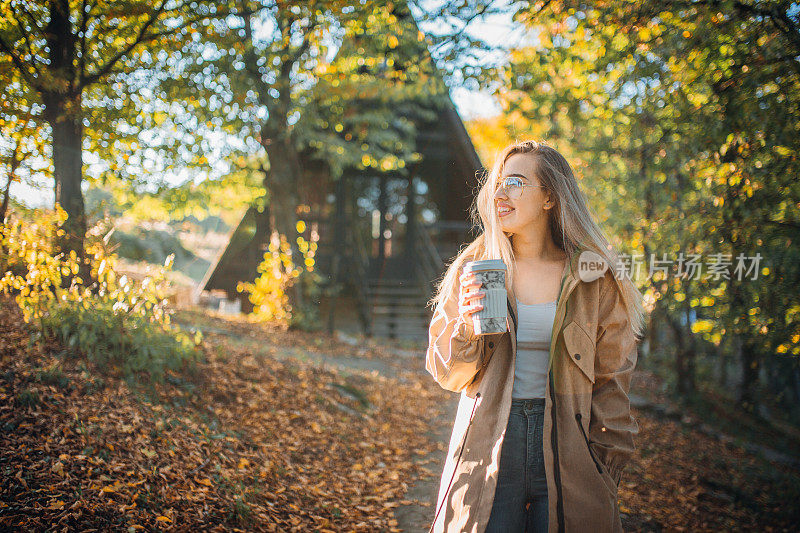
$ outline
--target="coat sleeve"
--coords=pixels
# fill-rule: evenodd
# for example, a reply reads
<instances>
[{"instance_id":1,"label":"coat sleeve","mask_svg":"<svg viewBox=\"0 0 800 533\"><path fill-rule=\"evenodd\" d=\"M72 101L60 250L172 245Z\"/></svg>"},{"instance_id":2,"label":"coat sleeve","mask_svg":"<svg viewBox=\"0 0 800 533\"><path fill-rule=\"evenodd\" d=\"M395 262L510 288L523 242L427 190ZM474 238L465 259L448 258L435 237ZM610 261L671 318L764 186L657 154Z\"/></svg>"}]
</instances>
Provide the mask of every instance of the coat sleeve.
<instances>
[{"instance_id":1,"label":"coat sleeve","mask_svg":"<svg viewBox=\"0 0 800 533\"><path fill-rule=\"evenodd\" d=\"M426 369L443 388L450 391L461 392L472 380L481 368L484 336L475 335L471 324L466 323L458 312L458 300L460 285L456 282L453 290L445 303L435 310L429 328L429 342L426 354Z\"/></svg>"},{"instance_id":2,"label":"coat sleeve","mask_svg":"<svg viewBox=\"0 0 800 533\"><path fill-rule=\"evenodd\" d=\"M623 470L635 450L634 437L639 431L638 422L632 417L628 395L632 374L638 358L636 339L631 327L623 299L610 271L604 279L599 304L595 364L595 382L593 387L589 433L590 444L615 482L619 484Z\"/></svg>"}]
</instances>

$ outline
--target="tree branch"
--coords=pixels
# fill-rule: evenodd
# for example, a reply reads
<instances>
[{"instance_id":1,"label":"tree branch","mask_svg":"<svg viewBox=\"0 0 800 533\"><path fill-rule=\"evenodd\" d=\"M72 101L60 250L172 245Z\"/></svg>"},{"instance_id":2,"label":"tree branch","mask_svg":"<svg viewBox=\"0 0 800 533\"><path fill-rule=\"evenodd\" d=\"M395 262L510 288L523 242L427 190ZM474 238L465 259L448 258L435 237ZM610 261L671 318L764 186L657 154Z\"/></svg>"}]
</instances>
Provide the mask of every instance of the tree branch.
<instances>
[{"instance_id":1,"label":"tree branch","mask_svg":"<svg viewBox=\"0 0 800 533\"><path fill-rule=\"evenodd\" d=\"M763 220L764 223L774 225L788 229L800 230L800 223L797 222L785 221Z\"/></svg>"},{"instance_id":2,"label":"tree branch","mask_svg":"<svg viewBox=\"0 0 800 533\"><path fill-rule=\"evenodd\" d=\"M156 14L143 25L135 41L116 54L107 64L93 74L91 74L81 79L78 85L78 90L82 89L96 82L113 71L114 66L124 57L134 50L138 46L142 44L146 44L160 38L174 34L204 20L220 17L225 14L233 14L227 12L217 11L217 12L195 17L176 27L171 29L145 35L146 31L155 21ZM174 9L179 10L189 4L184 3ZM162 10L167 0L163 0L158 12Z\"/></svg>"},{"instance_id":3,"label":"tree branch","mask_svg":"<svg viewBox=\"0 0 800 533\"><path fill-rule=\"evenodd\" d=\"M10 56L12 62L22 77L38 92L42 92L43 88L38 77L31 76L27 69L27 66L11 47L10 47L0 35L0 49Z\"/></svg>"},{"instance_id":4,"label":"tree branch","mask_svg":"<svg viewBox=\"0 0 800 533\"><path fill-rule=\"evenodd\" d=\"M19 6L28 18L33 27L37 30L39 34L44 34L45 32L43 28L39 26L37 21L35 17L26 9L24 3ZM14 10L14 6L10 6L12 10Z\"/></svg>"},{"instance_id":5,"label":"tree branch","mask_svg":"<svg viewBox=\"0 0 800 533\"><path fill-rule=\"evenodd\" d=\"M480 17L492 14L502 13L503 9L492 9L490 3L486 4L481 6L472 14L463 21L463 25L456 33L447 36L430 48L432 48L431 53L434 53L446 44L456 44L473 21L479 17Z\"/></svg>"},{"instance_id":6,"label":"tree branch","mask_svg":"<svg viewBox=\"0 0 800 533\"><path fill-rule=\"evenodd\" d=\"M87 1L83 0L81 6L81 19L79 23L80 50L79 65L79 79L83 79L85 72L86 42L86 33L88 25L89 14L91 10L91 5L87 11Z\"/></svg>"},{"instance_id":7,"label":"tree branch","mask_svg":"<svg viewBox=\"0 0 800 533\"><path fill-rule=\"evenodd\" d=\"M251 79L256 85L256 92L260 104L267 107L275 100L269 93L270 85L263 80L257 64L257 56L254 49L251 16L254 13L246 9L243 1L238 15L241 17L244 24L245 36L245 48L244 52L245 58L245 68Z\"/></svg>"},{"instance_id":8,"label":"tree branch","mask_svg":"<svg viewBox=\"0 0 800 533\"><path fill-rule=\"evenodd\" d=\"M41 78L37 65L29 34L25 29L22 21L15 11L13 6L11 6L11 11L14 15L14 19L16 23L16 26L22 36L31 59L28 65L35 73L37 80ZM44 33L34 21L33 25L40 33ZM23 10L30 18L30 15L23 6ZM22 57L19 57L19 61L22 62Z\"/></svg>"},{"instance_id":9,"label":"tree branch","mask_svg":"<svg viewBox=\"0 0 800 533\"><path fill-rule=\"evenodd\" d=\"M89 76L84 77L84 73L82 71L79 80L76 90L80 91L84 88L94 83L111 72L117 62L127 55L140 44L144 41L144 37L149 27L153 25L163 12L165 8L167 0L162 0L160 6L154 11L146 22L141 27L135 40L130 44L111 58L108 62L95 73ZM151 40L157 37L152 37Z\"/></svg>"}]
</instances>

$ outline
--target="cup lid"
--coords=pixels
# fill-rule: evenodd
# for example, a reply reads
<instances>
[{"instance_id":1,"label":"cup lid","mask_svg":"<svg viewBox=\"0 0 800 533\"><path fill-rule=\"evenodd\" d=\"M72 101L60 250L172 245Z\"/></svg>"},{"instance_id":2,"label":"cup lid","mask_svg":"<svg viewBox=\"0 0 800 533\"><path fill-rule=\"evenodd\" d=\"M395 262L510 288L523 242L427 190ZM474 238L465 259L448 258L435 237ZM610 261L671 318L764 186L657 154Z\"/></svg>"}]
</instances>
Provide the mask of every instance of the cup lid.
<instances>
[{"instance_id":1,"label":"cup lid","mask_svg":"<svg viewBox=\"0 0 800 533\"><path fill-rule=\"evenodd\" d=\"M490 259L488 260L480 260L467 262L464 267L464 273L469 272L491 270L508 270L505 264L502 260L496 259Z\"/></svg>"}]
</instances>

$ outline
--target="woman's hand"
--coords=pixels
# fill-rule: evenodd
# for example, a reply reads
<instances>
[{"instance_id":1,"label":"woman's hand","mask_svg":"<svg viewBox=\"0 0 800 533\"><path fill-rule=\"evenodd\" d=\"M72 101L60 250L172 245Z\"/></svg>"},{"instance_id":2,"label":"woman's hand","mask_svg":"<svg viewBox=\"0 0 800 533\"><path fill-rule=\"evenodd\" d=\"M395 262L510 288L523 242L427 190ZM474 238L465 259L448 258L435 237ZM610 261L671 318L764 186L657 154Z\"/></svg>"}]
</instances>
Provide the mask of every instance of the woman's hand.
<instances>
[{"instance_id":1,"label":"woman's hand","mask_svg":"<svg viewBox=\"0 0 800 533\"><path fill-rule=\"evenodd\" d=\"M468 324L472 325L472 314L484 308L480 301L485 295L484 291L480 291L481 283L476 280L474 272L462 273L459 279L460 283L459 306L459 313L464 321Z\"/></svg>"},{"instance_id":2,"label":"woman's hand","mask_svg":"<svg viewBox=\"0 0 800 533\"><path fill-rule=\"evenodd\" d=\"M483 293L479 291L480 285L475 279L474 274L460 276L458 282L449 287L447 297L444 304L436 307L429 329L429 344L426 353L426 369L443 388L450 391L461 392L473 381L476 375L484 366L484 353L485 337L475 335L472 318L472 314L484 307L479 303Z\"/></svg>"}]
</instances>

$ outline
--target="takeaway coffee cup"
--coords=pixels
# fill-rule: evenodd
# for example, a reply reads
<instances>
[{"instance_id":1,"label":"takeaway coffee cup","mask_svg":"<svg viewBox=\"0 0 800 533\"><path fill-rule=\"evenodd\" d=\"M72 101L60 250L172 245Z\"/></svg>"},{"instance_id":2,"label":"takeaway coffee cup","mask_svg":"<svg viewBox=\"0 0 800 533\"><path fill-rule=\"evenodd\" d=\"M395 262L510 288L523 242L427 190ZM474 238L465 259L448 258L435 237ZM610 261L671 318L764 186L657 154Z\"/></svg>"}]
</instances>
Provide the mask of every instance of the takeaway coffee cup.
<instances>
[{"instance_id":1,"label":"takeaway coffee cup","mask_svg":"<svg viewBox=\"0 0 800 533\"><path fill-rule=\"evenodd\" d=\"M476 280L482 284L480 290L486 294L481 301L483 308L472 314L473 328L476 335L481 335L506 332L507 328L507 294L505 284L506 266L502 260L480 260L466 263L463 273L474 272Z\"/></svg>"}]
</instances>

